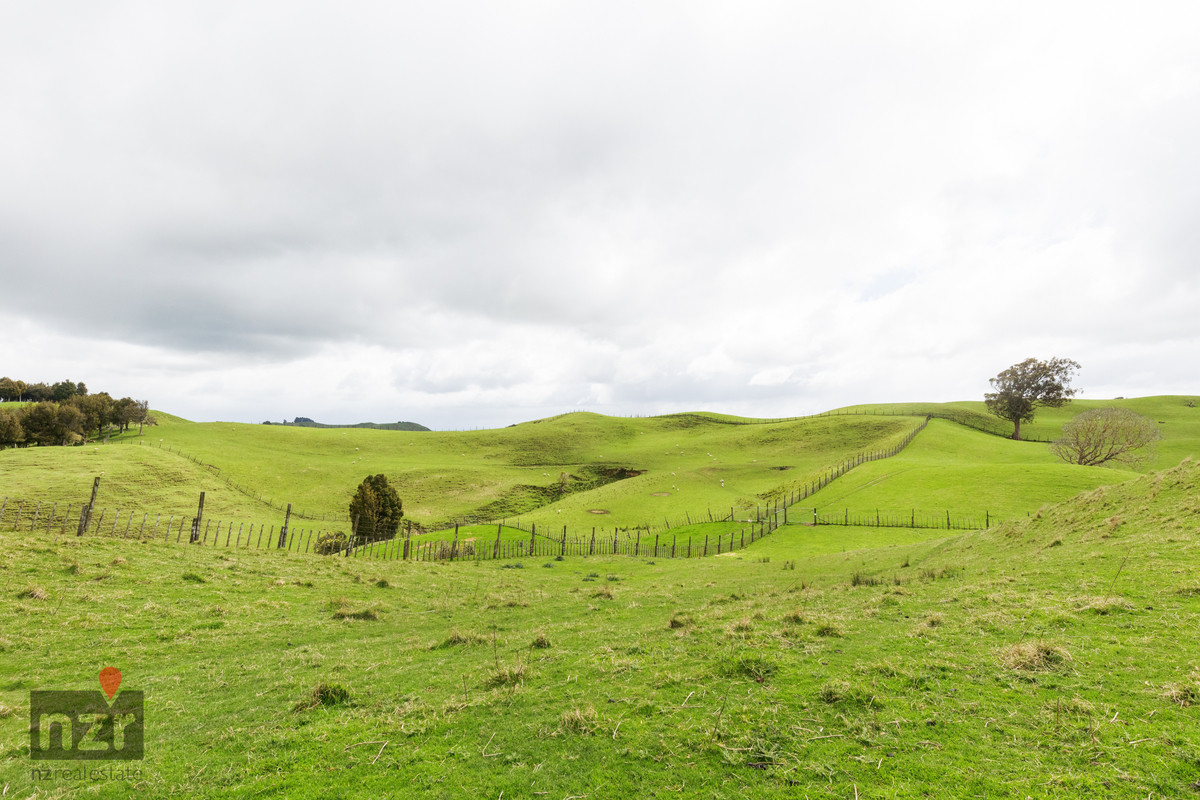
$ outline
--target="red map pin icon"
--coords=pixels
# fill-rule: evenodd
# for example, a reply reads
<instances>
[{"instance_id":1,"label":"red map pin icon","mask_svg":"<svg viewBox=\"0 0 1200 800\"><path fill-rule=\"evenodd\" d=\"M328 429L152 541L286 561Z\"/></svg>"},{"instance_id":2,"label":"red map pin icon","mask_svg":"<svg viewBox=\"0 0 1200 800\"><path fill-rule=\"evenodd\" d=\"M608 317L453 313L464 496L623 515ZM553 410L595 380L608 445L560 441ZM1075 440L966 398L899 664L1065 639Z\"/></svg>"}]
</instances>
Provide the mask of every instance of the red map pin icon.
<instances>
[{"instance_id":1,"label":"red map pin icon","mask_svg":"<svg viewBox=\"0 0 1200 800\"><path fill-rule=\"evenodd\" d=\"M99 674L99 681L102 688L107 695L109 699L112 699L119 687L122 681L122 674L116 667L104 667Z\"/></svg>"}]
</instances>

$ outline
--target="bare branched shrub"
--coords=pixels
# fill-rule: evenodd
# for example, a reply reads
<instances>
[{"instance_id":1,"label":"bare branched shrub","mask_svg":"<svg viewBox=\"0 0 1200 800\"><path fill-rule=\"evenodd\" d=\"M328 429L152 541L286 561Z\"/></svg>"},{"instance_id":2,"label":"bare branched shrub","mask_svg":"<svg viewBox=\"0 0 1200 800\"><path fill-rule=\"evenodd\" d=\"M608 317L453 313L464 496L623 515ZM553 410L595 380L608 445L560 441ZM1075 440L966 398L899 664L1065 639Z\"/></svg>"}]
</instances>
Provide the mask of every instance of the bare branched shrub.
<instances>
[{"instance_id":1,"label":"bare branched shrub","mask_svg":"<svg viewBox=\"0 0 1200 800\"><path fill-rule=\"evenodd\" d=\"M1091 410L1078 415L1063 426L1062 436L1050 445L1052 452L1069 463L1096 467L1113 461L1136 466L1144 463L1153 455L1149 447L1162 437L1155 421L1124 408L1111 407Z\"/></svg>"}]
</instances>

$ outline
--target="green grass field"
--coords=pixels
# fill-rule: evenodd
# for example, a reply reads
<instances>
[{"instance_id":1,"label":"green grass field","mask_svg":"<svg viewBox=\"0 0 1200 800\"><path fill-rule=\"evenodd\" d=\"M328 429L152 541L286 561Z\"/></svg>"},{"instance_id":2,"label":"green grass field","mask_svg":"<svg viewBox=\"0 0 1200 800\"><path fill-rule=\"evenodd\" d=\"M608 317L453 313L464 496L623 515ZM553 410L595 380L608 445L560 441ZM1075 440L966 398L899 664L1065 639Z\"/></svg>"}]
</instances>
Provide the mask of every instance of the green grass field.
<instances>
[{"instance_id":1,"label":"green grass field","mask_svg":"<svg viewBox=\"0 0 1200 800\"><path fill-rule=\"evenodd\" d=\"M1191 463L1082 494L1019 522L969 533L789 526L738 554L690 561L619 558L444 564L385 562L192 547L121 539L0 532L0 788L15 797L650 797L1190 797L1200 789L1199 465ZM105 665L124 672L123 688L146 692L146 755L125 778L44 776L29 761L28 702L32 689L94 689Z\"/></svg>"},{"instance_id":2,"label":"green grass field","mask_svg":"<svg viewBox=\"0 0 1200 800\"><path fill-rule=\"evenodd\" d=\"M348 528L345 507L358 482L368 474L385 473L403 498L408 519L433 528L460 521L508 520L550 531L681 526L768 502L806 486L854 454L884 449L901 440L919 422L917 416L835 415L763 423L707 413L631 419L576 413L495 430L464 432L409 432L189 422L159 412L160 426L85 447L12 449L0 452L0 495L75 513L89 498L93 477L102 476L98 507L108 515L165 520L194 516L200 491L205 492L205 519L279 527L289 502L301 517L293 525L321 529ZM1057 461L1041 443L1015 443L936 418L901 456L862 465L808 502L824 511L960 513L1012 520L1083 489L1117 482L1133 475L1118 469L1073 467ZM1027 431L1050 437L1076 412L1115 402L1161 420L1163 436L1154 468L1200 453L1200 412L1179 396L1117 401L1077 401L1062 409L1045 409ZM851 407L848 411L923 413L941 411L982 412L982 402ZM624 469L637 476L608 482L605 473Z\"/></svg>"},{"instance_id":3,"label":"green grass field","mask_svg":"<svg viewBox=\"0 0 1200 800\"><path fill-rule=\"evenodd\" d=\"M405 432L308 428L171 421L149 430L140 443L133 435L88 447L0 451L2 495L75 505L88 501L93 477L103 473L101 506L180 514L194 513L200 490L206 492L206 515L262 523L282 521L279 507L292 502L298 511L344 522L345 507L359 481L368 474L385 473L404 499L407 518L431 526L459 519L516 519L545 526L567 524L573 527L681 524L691 517L727 514L729 507L762 504L764 495L804 484L856 453L889 448L915 427L917 419L901 417L821 418L766 424L744 424L711 415L694 414L642 419L607 418L592 414L574 414L487 432ZM640 474L586 491L573 491L603 470L625 468ZM548 504L565 472L570 492Z\"/></svg>"}]
</instances>

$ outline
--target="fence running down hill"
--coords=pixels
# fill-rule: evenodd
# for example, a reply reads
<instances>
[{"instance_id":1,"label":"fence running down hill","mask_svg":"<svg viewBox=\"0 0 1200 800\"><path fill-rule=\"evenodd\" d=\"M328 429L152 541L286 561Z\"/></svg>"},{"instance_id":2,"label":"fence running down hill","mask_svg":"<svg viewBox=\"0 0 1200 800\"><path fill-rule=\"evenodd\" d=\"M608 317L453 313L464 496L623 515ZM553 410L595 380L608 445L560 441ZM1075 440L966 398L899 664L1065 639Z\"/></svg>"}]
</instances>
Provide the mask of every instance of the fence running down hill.
<instances>
[{"instance_id":1,"label":"fence running down hill","mask_svg":"<svg viewBox=\"0 0 1200 800\"><path fill-rule=\"evenodd\" d=\"M138 510L96 511L94 503L98 477L93 487L93 503L78 505L0 499L0 527L33 533L82 536L86 534L145 540L158 539L204 546L334 553L350 557L429 561L506 559L524 557L615 555L687 558L727 553L744 548L789 522L811 525L844 525L971 530L990 526L992 519L987 511L981 516L909 511L839 512L796 506L860 464L897 455L926 427L931 416L926 416L903 440L884 450L860 453L827 470L817 478L783 492L766 505L730 509L729 515L714 516L709 510L707 520L686 518L690 531L686 540L672 532L670 520L662 529L650 524L607 530L593 527L590 532L539 532L535 524L526 527L496 521L496 538L484 541L477 535L460 537L457 522L451 539L409 534L377 538L365 525L355 524L349 536L334 530L293 527L291 506L280 526L207 519L203 515L203 492L196 515L152 513ZM194 457L177 453L200 464Z\"/></svg>"},{"instance_id":2,"label":"fence running down hill","mask_svg":"<svg viewBox=\"0 0 1200 800\"><path fill-rule=\"evenodd\" d=\"M220 468L212 464L206 463L197 457L172 446L157 442L140 439L117 439L118 443L155 447L182 458L186 459L207 470L232 489L246 497L278 510L282 513L288 511L284 505L263 495L259 491L239 483L225 476ZM341 520L326 515L316 514L293 509L291 515L305 520L335 522Z\"/></svg>"}]
</instances>

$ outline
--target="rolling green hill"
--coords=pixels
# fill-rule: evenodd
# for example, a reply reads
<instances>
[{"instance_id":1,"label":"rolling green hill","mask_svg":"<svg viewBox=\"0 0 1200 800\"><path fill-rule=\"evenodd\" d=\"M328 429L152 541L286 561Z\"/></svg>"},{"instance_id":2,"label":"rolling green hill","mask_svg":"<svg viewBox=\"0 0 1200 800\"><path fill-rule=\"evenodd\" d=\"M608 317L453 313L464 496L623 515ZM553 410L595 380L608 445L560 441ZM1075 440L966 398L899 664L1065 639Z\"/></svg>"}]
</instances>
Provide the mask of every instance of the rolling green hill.
<instances>
[{"instance_id":1,"label":"rolling green hill","mask_svg":"<svg viewBox=\"0 0 1200 800\"><path fill-rule=\"evenodd\" d=\"M903 417L818 418L754 425L699 413L646 419L611 418L593 414L572 414L490 431L421 433L167 421L138 438L134 436L91 447L10 450L0 453L1 495L77 504L87 500L92 475L105 474L102 483L106 506L155 501L151 508L189 513L202 489L212 513L227 515L243 510L277 518L280 505L292 502L298 511L340 519L357 483L368 474L385 473L404 499L407 516L425 525L471 517L494 519L518 517L547 524L596 525L596 511L604 511L604 524L628 526L762 502L758 495L803 483L858 452L884 448L902 439L919 421ZM142 477L157 490L147 496ZM260 497L275 504L274 508L259 503ZM562 498L548 507L547 498Z\"/></svg>"},{"instance_id":2,"label":"rolling green hill","mask_svg":"<svg viewBox=\"0 0 1200 800\"><path fill-rule=\"evenodd\" d=\"M713 414L683 414L634 419L575 413L494 430L462 432L413 432L189 422L157 411L161 424L139 437L132 432L103 445L69 448L34 448L0 451L0 495L75 510L89 498L93 476L102 475L99 507L115 512L183 517L195 513L199 492L206 492L206 517L247 523L280 525L287 504L317 527L345 527L345 507L358 482L368 474L385 473L400 492L408 518L431 529L457 521L515 519L547 529L678 525L767 502L806 486L857 453L882 450L901 440L926 413L959 413L985 420L982 403L855 406L815 417L776 421L749 420ZM805 503L825 511L955 512L1011 520L1084 489L1117 482L1133 475L1120 469L1075 467L1057 462L1043 443L1015 442L938 418L898 457L862 465ZM1115 402L1162 421L1158 467L1200 452L1200 411L1180 396L1115 401L1077 401L1062 409L1045 409L1027 430L1050 438L1075 412Z\"/></svg>"},{"instance_id":3,"label":"rolling green hill","mask_svg":"<svg viewBox=\"0 0 1200 800\"><path fill-rule=\"evenodd\" d=\"M0 532L0 783L11 796L98 797L650 797L1189 797L1200 787L1200 562L1197 558L1200 465L1187 461L1167 471L1091 490L1016 523L945 537L935 533L792 525L737 554L687 561L603 557L532 563L402 563L190 547L155 541ZM108 665L123 670L123 687L146 692L146 754L133 777L42 777L29 758L29 697L33 689L95 689L97 672ZM933 436L954 447L953 430Z\"/></svg>"}]
</instances>

